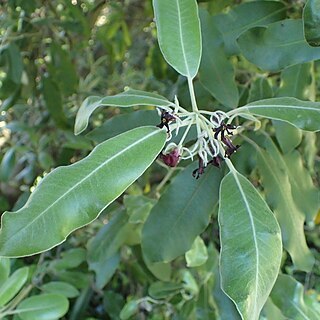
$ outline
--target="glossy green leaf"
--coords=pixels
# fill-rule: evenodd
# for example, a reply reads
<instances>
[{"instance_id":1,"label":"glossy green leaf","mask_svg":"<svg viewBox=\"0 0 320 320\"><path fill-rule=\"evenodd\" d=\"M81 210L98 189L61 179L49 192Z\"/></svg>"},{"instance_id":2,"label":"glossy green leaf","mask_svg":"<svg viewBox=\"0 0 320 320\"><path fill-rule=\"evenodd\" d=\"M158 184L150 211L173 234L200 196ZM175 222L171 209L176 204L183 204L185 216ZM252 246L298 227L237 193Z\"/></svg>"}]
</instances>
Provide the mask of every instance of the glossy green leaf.
<instances>
[{"instance_id":1,"label":"glossy green leaf","mask_svg":"<svg viewBox=\"0 0 320 320\"><path fill-rule=\"evenodd\" d=\"M18 306L16 310L22 320L55 320L60 318L65 315L69 307L69 303L67 298L61 295L53 294L40 294L42 295L33 296L26 299L21 302Z\"/></svg>"},{"instance_id":2,"label":"glossy green leaf","mask_svg":"<svg viewBox=\"0 0 320 320\"><path fill-rule=\"evenodd\" d=\"M221 247L220 258L221 286L225 293L233 300L244 320L251 320L258 319L262 308L265 303L276 280L279 271L282 254L281 234L279 226L273 214L263 199L250 182L243 176L233 169L222 181L220 191L219 219Z\"/></svg>"},{"instance_id":3,"label":"glossy green leaf","mask_svg":"<svg viewBox=\"0 0 320 320\"><path fill-rule=\"evenodd\" d=\"M185 256L187 264L187 267L195 267L203 265L207 260L208 258L208 253L204 242L200 236L197 236L190 250L186 252Z\"/></svg>"},{"instance_id":4,"label":"glossy green leaf","mask_svg":"<svg viewBox=\"0 0 320 320\"><path fill-rule=\"evenodd\" d=\"M230 61L228 60L219 40L222 36L216 27L212 18L206 11L202 10L200 12L202 36L202 55L199 73L199 78L204 87L222 104L229 108L234 108L237 106L239 97L238 90L234 78L235 76L233 67Z\"/></svg>"},{"instance_id":5,"label":"glossy green leaf","mask_svg":"<svg viewBox=\"0 0 320 320\"><path fill-rule=\"evenodd\" d=\"M271 293L271 298L273 302L282 312L285 317L291 320L318 320L320 317L320 313L316 309L306 305L304 297L304 289L303 285L290 276L280 274L273 289Z\"/></svg>"},{"instance_id":6,"label":"glossy green leaf","mask_svg":"<svg viewBox=\"0 0 320 320\"><path fill-rule=\"evenodd\" d=\"M153 282L150 286L148 290L149 295L153 298L156 299L163 299L176 294L180 292L183 287L183 285L178 283L156 281L158 282Z\"/></svg>"},{"instance_id":7,"label":"glossy green leaf","mask_svg":"<svg viewBox=\"0 0 320 320\"><path fill-rule=\"evenodd\" d=\"M64 296L68 298L73 298L78 296L79 294L79 292L77 288L76 288L72 285L66 282L58 281L55 281L51 282L44 284L41 288L44 292L49 293L59 294Z\"/></svg>"},{"instance_id":8,"label":"glossy green leaf","mask_svg":"<svg viewBox=\"0 0 320 320\"><path fill-rule=\"evenodd\" d=\"M57 271L56 270L55 275L58 280L63 282L67 282L75 287L79 289L84 289L88 287L92 281L92 279L91 274L83 272L77 271Z\"/></svg>"},{"instance_id":9,"label":"glossy green leaf","mask_svg":"<svg viewBox=\"0 0 320 320\"><path fill-rule=\"evenodd\" d=\"M240 50L236 41L239 36L245 31L256 26L262 26L270 24L270 23L284 19L286 15L286 7L281 2L275 1L251 1L253 2L244 3L231 9L227 14L221 14L214 16L214 21L222 34L226 51L229 55L238 54Z\"/></svg>"},{"instance_id":10,"label":"glossy green leaf","mask_svg":"<svg viewBox=\"0 0 320 320\"><path fill-rule=\"evenodd\" d=\"M276 216L281 228L284 248L288 251L296 268L309 272L314 264L314 257L308 249L304 233L304 224L305 216L298 208L293 197L292 188L290 183L288 170L282 156L270 138L265 141L265 149L257 147L258 155L258 169L261 175L263 187L267 197L267 200L270 204Z\"/></svg>"},{"instance_id":11,"label":"glossy green leaf","mask_svg":"<svg viewBox=\"0 0 320 320\"><path fill-rule=\"evenodd\" d=\"M120 248L125 241L130 228L128 221L129 217L126 212L122 210L122 211L116 213L106 225L102 227L96 235L89 242L87 246L88 252L87 261L88 259L89 268L96 273L96 283L99 288L103 288L110 279L114 272L119 262L119 257L117 254Z\"/></svg>"},{"instance_id":12,"label":"glossy green leaf","mask_svg":"<svg viewBox=\"0 0 320 320\"><path fill-rule=\"evenodd\" d=\"M308 0L305 5L303 13L304 31L305 38L308 43L312 46L320 46L320 1L318 0Z\"/></svg>"},{"instance_id":13,"label":"glossy green leaf","mask_svg":"<svg viewBox=\"0 0 320 320\"><path fill-rule=\"evenodd\" d=\"M109 119L104 122L101 126L96 128L89 132L86 136L96 142L100 143L123 132L133 129L137 127L151 125L156 125L160 123L160 118L156 110L139 110L128 113L116 115Z\"/></svg>"},{"instance_id":14,"label":"glossy green leaf","mask_svg":"<svg viewBox=\"0 0 320 320\"><path fill-rule=\"evenodd\" d=\"M292 196L296 204L299 209L305 216L308 222L312 222L315 218L317 213L320 208L320 190L314 185L312 177L307 169L304 167L302 158L299 152L295 151L284 156L284 160L287 168L292 192Z\"/></svg>"},{"instance_id":15,"label":"glossy green leaf","mask_svg":"<svg viewBox=\"0 0 320 320\"><path fill-rule=\"evenodd\" d=\"M151 211L142 231L142 246L143 252L147 259L152 262L168 262L183 254L190 249L196 237L205 229L209 222L209 219L218 200L218 189L222 173L219 169L212 167L208 167L204 174L197 180L192 177L192 172L195 168L194 163L177 175L175 179L166 190Z\"/></svg>"},{"instance_id":16,"label":"glossy green leaf","mask_svg":"<svg viewBox=\"0 0 320 320\"><path fill-rule=\"evenodd\" d=\"M157 28L157 35L160 48L164 57L169 64L181 74L189 78L194 78L198 71L201 57L201 42L200 23L198 15L198 8L195 0L153 0L153 4Z\"/></svg>"},{"instance_id":17,"label":"glossy green leaf","mask_svg":"<svg viewBox=\"0 0 320 320\"><path fill-rule=\"evenodd\" d=\"M247 113L272 119L284 121L290 123L300 129L308 131L320 131L320 103L317 102L303 101L293 98L287 98L275 98L257 101L236 109L229 112L230 115L234 114Z\"/></svg>"},{"instance_id":18,"label":"glossy green leaf","mask_svg":"<svg viewBox=\"0 0 320 320\"><path fill-rule=\"evenodd\" d=\"M166 131L153 127L140 127L113 138L97 146L88 157L70 166L58 168L53 171L44 178L32 194L25 206L15 213L6 212L2 215L0 237L0 256L24 256L38 253L51 248L64 241L71 232L89 223L96 218L103 209L114 200L148 168L162 149L166 138Z\"/></svg>"},{"instance_id":19,"label":"glossy green leaf","mask_svg":"<svg viewBox=\"0 0 320 320\"><path fill-rule=\"evenodd\" d=\"M29 272L29 268L28 267L24 267L17 270L4 282L0 288L0 307L4 305L17 295L17 294L22 288L26 282L28 277Z\"/></svg>"},{"instance_id":20,"label":"glossy green leaf","mask_svg":"<svg viewBox=\"0 0 320 320\"><path fill-rule=\"evenodd\" d=\"M129 89L129 90L124 92L116 95L102 98L97 96L92 96L85 99L78 111L75 122L75 126L74 130L75 134L79 134L87 128L89 119L92 113L99 107L105 106L120 107L127 107L148 105L149 106L173 106L173 104L165 98L157 94L150 93L142 91Z\"/></svg>"},{"instance_id":21,"label":"glossy green leaf","mask_svg":"<svg viewBox=\"0 0 320 320\"><path fill-rule=\"evenodd\" d=\"M304 38L303 31L303 25L301 20L290 20L288 19L271 24L265 27L256 27L249 30L240 35L238 41L242 54L251 62L263 70L274 71L278 71L287 67L297 64L319 59L320 57L320 48L310 47Z\"/></svg>"}]
</instances>

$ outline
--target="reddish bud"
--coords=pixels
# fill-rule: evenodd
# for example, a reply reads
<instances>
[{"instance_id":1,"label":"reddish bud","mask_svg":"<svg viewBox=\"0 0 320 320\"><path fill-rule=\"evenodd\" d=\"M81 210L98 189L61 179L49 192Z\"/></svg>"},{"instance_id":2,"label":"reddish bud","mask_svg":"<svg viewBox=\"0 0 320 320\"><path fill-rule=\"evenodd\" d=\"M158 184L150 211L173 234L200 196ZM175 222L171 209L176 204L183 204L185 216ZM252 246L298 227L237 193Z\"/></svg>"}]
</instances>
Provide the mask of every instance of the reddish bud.
<instances>
[{"instance_id":1,"label":"reddish bud","mask_svg":"<svg viewBox=\"0 0 320 320\"><path fill-rule=\"evenodd\" d=\"M160 154L160 159L167 165L171 167L176 167L180 159L180 156L178 148L174 149L167 154Z\"/></svg>"}]
</instances>

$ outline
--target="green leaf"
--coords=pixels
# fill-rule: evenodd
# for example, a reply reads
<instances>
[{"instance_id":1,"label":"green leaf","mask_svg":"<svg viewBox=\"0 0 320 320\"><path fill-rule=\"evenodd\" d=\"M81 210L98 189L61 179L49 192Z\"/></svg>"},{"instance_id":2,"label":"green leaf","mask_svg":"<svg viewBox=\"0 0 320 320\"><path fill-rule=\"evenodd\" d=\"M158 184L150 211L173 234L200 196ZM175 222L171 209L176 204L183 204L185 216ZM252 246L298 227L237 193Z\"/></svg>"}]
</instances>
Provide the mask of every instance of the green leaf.
<instances>
[{"instance_id":1,"label":"green leaf","mask_svg":"<svg viewBox=\"0 0 320 320\"><path fill-rule=\"evenodd\" d=\"M303 100L308 100L309 96L308 94L308 89L312 83L312 79L313 65L312 63L304 63L289 67L285 69L281 72L281 81L279 89L277 93L277 97L292 97Z\"/></svg>"},{"instance_id":2,"label":"green leaf","mask_svg":"<svg viewBox=\"0 0 320 320\"><path fill-rule=\"evenodd\" d=\"M8 72L8 76L14 83L19 84L21 83L21 79L23 71L23 63L20 51L18 46L13 42L11 42L8 46L6 51L8 62L9 68Z\"/></svg>"},{"instance_id":3,"label":"green leaf","mask_svg":"<svg viewBox=\"0 0 320 320\"><path fill-rule=\"evenodd\" d=\"M303 101L293 98L285 98L275 98L258 101L249 104L231 111L227 114L231 115L243 113L244 114L252 114L258 116L266 117L266 118L284 121L292 124L298 128L308 131L320 131L320 103L317 102Z\"/></svg>"},{"instance_id":4,"label":"green leaf","mask_svg":"<svg viewBox=\"0 0 320 320\"><path fill-rule=\"evenodd\" d=\"M85 99L78 111L75 122L75 127L74 131L76 135L84 131L87 127L89 118L94 111L99 107L103 106L122 107L143 106L141 105L156 106L160 107L173 106L175 105L169 101L165 98L157 94L150 93L137 90L129 90L124 92L116 95L102 98L97 96L92 96Z\"/></svg>"},{"instance_id":5,"label":"green leaf","mask_svg":"<svg viewBox=\"0 0 320 320\"><path fill-rule=\"evenodd\" d=\"M292 20L288 19L271 24L265 27L256 27L248 30L239 36L238 43L242 53L248 60L262 69L275 72L290 66L297 64L319 59L320 57L320 48L313 48L305 41L303 33L303 25L301 20Z\"/></svg>"},{"instance_id":6,"label":"green leaf","mask_svg":"<svg viewBox=\"0 0 320 320\"><path fill-rule=\"evenodd\" d=\"M320 1L318 0L308 0L305 5L303 13L304 31L304 35L307 42L312 46L320 46Z\"/></svg>"},{"instance_id":7,"label":"green leaf","mask_svg":"<svg viewBox=\"0 0 320 320\"><path fill-rule=\"evenodd\" d=\"M217 39L222 38L221 34L216 27L210 15L205 10L201 10L200 15L202 35L202 47L203 47L200 67L199 72L199 78L204 87L221 103L231 109L237 107L239 96L234 77L235 77L233 66L227 58L223 48Z\"/></svg>"},{"instance_id":8,"label":"green leaf","mask_svg":"<svg viewBox=\"0 0 320 320\"><path fill-rule=\"evenodd\" d=\"M186 252L185 256L187 264L187 267L197 267L202 265L206 262L208 258L208 254L207 249L204 242L200 236L197 236L190 250Z\"/></svg>"},{"instance_id":9,"label":"green leaf","mask_svg":"<svg viewBox=\"0 0 320 320\"><path fill-rule=\"evenodd\" d=\"M43 77L42 81L43 91L43 96L45 103L46 107L48 110L53 120L54 120L58 127L65 128L66 126L67 120L64 113L63 107L62 96L60 90L58 86L52 79L52 78L47 77Z\"/></svg>"},{"instance_id":10,"label":"green leaf","mask_svg":"<svg viewBox=\"0 0 320 320\"><path fill-rule=\"evenodd\" d=\"M111 118L107 120L99 127L94 129L87 134L86 133L86 137L98 143L102 142L123 132L133 129L137 127L151 125L156 125L160 123L160 118L155 110L138 110L128 113L116 115Z\"/></svg>"},{"instance_id":11,"label":"green leaf","mask_svg":"<svg viewBox=\"0 0 320 320\"><path fill-rule=\"evenodd\" d=\"M165 131L154 127L140 127L113 138L97 146L88 157L70 166L58 168L53 171L44 178L32 194L25 206L15 213L4 213L1 218L0 245L0 256L25 256L41 252L49 249L64 241L71 232L93 221L105 207L112 202L148 168L164 146L166 135Z\"/></svg>"},{"instance_id":12,"label":"green leaf","mask_svg":"<svg viewBox=\"0 0 320 320\"><path fill-rule=\"evenodd\" d=\"M78 296L79 294L79 292L77 288L76 288L72 285L66 282L58 281L55 281L51 282L44 284L41 288L44 292L51 293L59 294L64 296L68 298L73 298Z\"/></svg>"},{"instance_id":13,"label":"green leaf","mask_svg":"<svg viewBox=\"0 0 320 320\"><path fill-rule=\"evenodd\" d=\"M1 258L0 256L0 289L2 285L8 278L10 273L10 259L6 258Z\"/></svg>"},{"instance_id":14,"label":"green leaf","mask_svg":"<svg viewBox=\"0 0 320 320\"><path fill-rule=\"evenodd\" d=\"M259 78L252 82L250 88L249 92L248 103L251 102L263 99L272 98L273 96L273 91L271 86L267 79L262 77L259 77Z\"/></svg>"},{"instance_id":15,"label":"green leaf","mask_svg":"<svg viewBox=\"0 0 320 320\"><path fill-rule=\"evenodd\" d=\"M209 167L199 180L195 180L192 176L192 172L195 168L192 164L186 169L178 174L174 180L162 195L158 202L153 208L142 230L142 246L143 252L149 262L168 262L183 254L190 249L196 237L205 229L209 222L210 217L218 200L218 190L221 177L221 171L213 167Z\"/></svg>"},{"instance_id":16,"label":"green leaf","mask_svg":"<svg viewBox=\"0 0 320 320\"><path fill-rule=\"evenodd\" d=\"M151 198L139 195L128 195L124 196L124 204L127 210L128 215L130 216L129 221L131 223L135 224L140 223L144 223L148 216L152 208L155 204L157 200L151 199Z\"/></svg>"},{"instance_id":17,"label":"green leaf","mask_svg":"<svg viewBox=\"0 0 320 320\"><path fill-rule=\"evenodd\" d=\"M302 139L302 131L296 127L288 123L281 121L273 120L272 123L275 130L277 140L278 140L281 149L283 153L287 153L291 152L301 143Z\"/></svg>"},{"instance_id":18,"label":"green leaf","mask_svg":"<svg viewBox=\"0 0 320 320\"><path fill-rule=\"evenodd\" d=\"M267 301L262 310L261 315L261 320L270 320L274 319L281 320L287 320L280 310L272 301L270 297L269 297Z\"/></svg>"},{"instance_id":19,"label":"green leaf","mask_svg":"<svg viewBox=\"0 0 320 320\"><path fill-rule=\"evenodd\" d=\"M195 0L153 0L153 4L155 15L159 45L163 55L167 62L179 73L189 78L194 78L198 71L201 57L201 42L200 23L198 15L198 8Z\"/></svg>"},{"instance_id":20,"label":"green leaf","mask_svg":"<svg viewBox=\"0 0 320 320\"><path fill-rule=\"evenodd\" d=\"M63 258L54 260L50 265L53 268L57 270L61 270L75 268L77 267L86 260L86 250L82 248L75 248L61 253L62 257Z\"/></svg>"},{"instance_id":21,"label":"green leaf","mask_svg":"<svg viewBox=\"0 0 320 320\"><path fill-rule=\"evenodd\" d=\"M0 288L0 306L3 306L13 298L15 297L18 292L19 292L26 282L28 277L29 272L29 268L28 267L24 267L17 270L4 282Z\"/></svg>"},{"instance_id":22,"label":"green leaf","mask_svg":"<svg viewBox=\"0 0 320 320\"><path fill-rule=\"evenodd\" d=\"M310 271L314 263L314 259L307 246L304 231L304 222L305 218L303 214L299 209L296 204L293 197L292 188L290 183L288 170L282 156L270 138L265 141L265 149L256 146L258 153L258 170L261 174L263 187L270 205L273 209L281 228L284 248L288 251L296 267L297 268L306 272Z\"/></svg>"},{"instance_id":23,"label":"green leaf","mask_svg":"<svg viewBox=\"0 0 320 320\"><path fill-rule=\"evenodd\" d=\"M164 299L170 296L178 294L183 288L183 285L178 283L168 282L156 281L158 282L153 282L150 286L148 290L149 295L153 298L156 299Z\"/></svg>"},{"instance_id":24,"label":"green leaf","mask_svg":"<svg viewBox=\"0 0 320 320\"><path fill-rule=\"evenodd\" d=\"M0 181L7 182L10 178L12 176L14 167L15 167L16 161L16 151L14 147L9 149L5 152L5 153L1 161L0 166Z\"/></svg>"},{"instance_id":25,"label":"green leaf","mask_svg":"<svg viewBox=\"0 0 320 320\"><path fill-rule=\"evenodd\" d=\"M231 9L227 14L221 14L214 16L214 21L223 36L226 52L230 55L238 54L240 50L236 41L237 38L245 31L256 26L262 26L286 18L286 9L285 5L277 1L253 1L248 3L244 3Z\"/></svg>"},{"instance_id":26,"label":"green leaf","mask_svg":"<svg viewBox=\"0 0 320 320\"><path fill-rule=\"evenodd\" d=\"M60 318L67 313L69 307L69 303L67 298L61 295L53 294L40 294L42 295L33 296L26 299L21 302L18 306L16 310L22 320L55 320Z\"/></svg>"},{"instance_id":27,"label":"green leaf","mask_svg":"<svg viewBox=\"0 0 320 320\"><path fill-rule=\"evenodd\" d=\"M122 295L113 291L109 290L104 292L103 303L104 308L106 312L110 317L112 320L116 320L119 319L119 315L124 304L124 300Z\"/></svg>"},{"instance_id":28,"label":"green leaf","mask_svg":"<svg viewBox=\"0 0 320 320\"><path fill-rule=\"evenodd\" d=\"M316 309L309 305L307 306L304 299L304 289L303 285L298 282L290 276L280 274L273 289L271 293L271 298L273 302L281 311L285 317L294 320L318 320L320 317L320 313Z\"/></svg>"},{"instance_id":29,"label":"green leaf","mask_svg":"<svg viewBox=\"0 0 320 320\"><path fill-rule=\"evenodd\" d=\"M119 316L121 320L126 320L133 316L134 314L138 312L139 308L139 301L137 300L132 300L128 302L127 302L123 308L122 309Z\"/></svg>"},{"instance_id":30,"label":"green leaf","mask_svg":"<svg viewBox=\"0 0 320 320\"><path fill-rule=\"evenodd\" d=\"M281 235L279 226L273 214L263 199L250 182L242 175L233 169L222 181L220 189L219 212L220 237L221 245L220 260L221 284L224 291L234 302L243 319L251 320L258 319L262 308L265 303L276 280L279 271L282 254Z\"/></svg>"},{"instance_id":31,"label":"green leaf","mask_svg":"<svg viewBox=\"0 0 320 320\"><path fill-rule=\"evenodd\" d=\"M87 258L90 270L93 270L96 274L96 283L99 288L103 288L112 276L119 262L119 255L117 254L120 248L125 241L130 228L128 221L129 217L126 212L123 210L116 213L106 225L101 228L94 238L90 240L87 247L88 251L88 255Z\"/></svg>"},{"instance_id":32,"label":"green leaf","mask_svg":"<svg viewBox=\"0 0 320 320\"><path fill-rule=\"evenodd\" d=\"M296 204L299 209L303 213L306 218L307 222L312 222L315 218L320 207L320 193L319 189L315 187L311 176L308 170L304 167L303 163L302 158L298 151L295 151L284 156L284 160L287 168L292 191L292 196Z\"/></svg>"}]
</instances>

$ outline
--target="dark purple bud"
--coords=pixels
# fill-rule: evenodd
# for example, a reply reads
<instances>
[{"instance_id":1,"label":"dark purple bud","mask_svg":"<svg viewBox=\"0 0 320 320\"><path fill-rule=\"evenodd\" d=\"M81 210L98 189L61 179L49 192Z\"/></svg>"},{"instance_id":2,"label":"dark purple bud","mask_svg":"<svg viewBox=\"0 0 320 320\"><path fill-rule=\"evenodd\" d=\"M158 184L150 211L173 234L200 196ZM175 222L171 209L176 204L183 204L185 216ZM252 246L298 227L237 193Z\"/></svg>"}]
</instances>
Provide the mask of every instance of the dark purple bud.
<instances>
[{"instance_id":1,"label":"dark purple bud","mask_svg":"<svg viewBox=\"0 0 320 320\"><path fill-rule=\"evenodd\" d=\"M167 165L171 167L176 167L180 159L179 149L175 148L167 154L160 153L160 159Z\"/></svg>"},{"instance_id":2,"label":"dark purple bud","mask_svg":"<svg viewBox=\"0 0 320 320\"><path fill-rule=\"evenodd\" d=\"M217 157L213 157L213 158L209 163L217 167L220 167L222 162L224 161L223 158L219 157L221 156L215 156Z\"/></svg>"},{"instance_id":3,"label":"dark purple bud","mask_svg":"<svg viewBox=\"0 0 320 320\"><path fill-rule=\"evenodd\" d=\"M204 172L205 167L204 167L202 158L199 157L199 164L198 168L193 171L192 176L197 179L201 176L199 175L202 175Z\"/></svg>"}]
</instances>

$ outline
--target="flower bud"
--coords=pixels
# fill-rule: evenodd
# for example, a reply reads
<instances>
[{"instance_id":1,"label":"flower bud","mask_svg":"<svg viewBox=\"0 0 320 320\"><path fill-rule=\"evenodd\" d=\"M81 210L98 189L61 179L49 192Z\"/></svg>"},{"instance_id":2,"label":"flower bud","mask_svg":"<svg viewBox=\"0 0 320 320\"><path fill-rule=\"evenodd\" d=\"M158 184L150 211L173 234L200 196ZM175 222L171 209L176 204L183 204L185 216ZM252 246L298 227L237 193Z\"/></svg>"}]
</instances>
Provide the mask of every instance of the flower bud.
<instances>
[{"instance_id":1,"label":"flower bud","mask_svg":"<svg viewBox=\"0 0 320 320\"><path fill-rule=\"evenodd\" d=\"M180 155L179 150L180 149L176 148L172 150L167 154L160 153L160 159L167 165L171 167L176 167L180 159Z\"/></svg>"}]
</instances>

